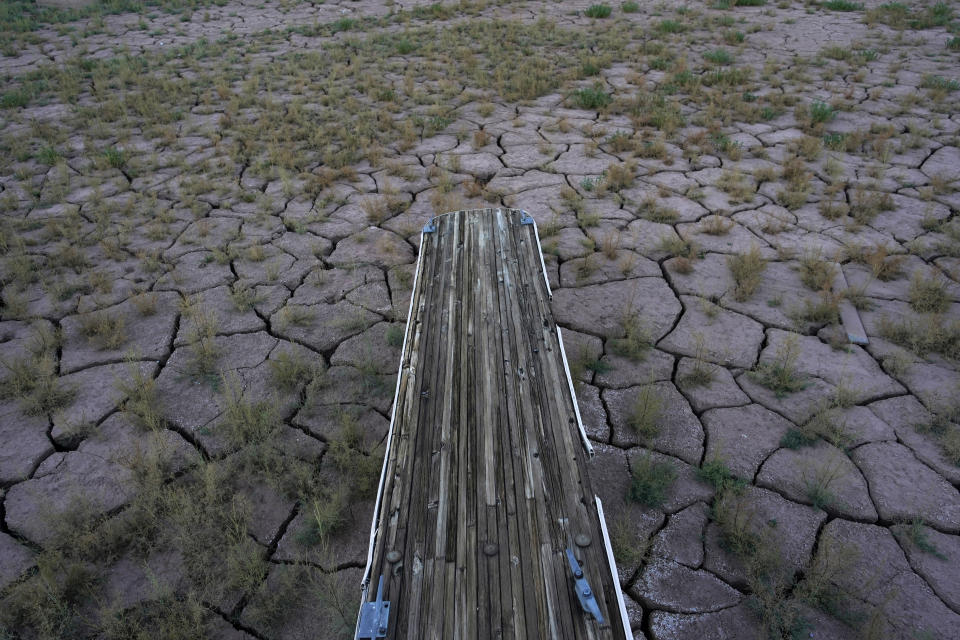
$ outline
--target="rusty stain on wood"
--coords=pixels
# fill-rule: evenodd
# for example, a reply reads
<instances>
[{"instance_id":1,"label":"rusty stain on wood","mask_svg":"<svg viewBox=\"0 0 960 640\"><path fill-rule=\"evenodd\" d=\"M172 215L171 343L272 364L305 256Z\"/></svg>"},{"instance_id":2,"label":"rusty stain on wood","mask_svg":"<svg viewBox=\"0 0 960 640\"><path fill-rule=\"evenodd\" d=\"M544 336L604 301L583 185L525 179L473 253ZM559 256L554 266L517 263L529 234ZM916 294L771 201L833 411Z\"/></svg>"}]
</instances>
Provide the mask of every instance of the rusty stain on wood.
<instances>
[{"instance_id":1,"label":"rusty stain on wood","mask_svg":"<svg viewBox=\"0 0 960 640\"><path fill-rule=\"evenodd\" d=\"M370 600L370 585L384 575L384 599L392 603L387 638L554 638L561 639L626 638L622 598L586 466L588 456L549 298L534 224L524 224L525 213L515 209L457 211L435 218L432 231L423 234L403 351L365 578L364 599ZM602 625L581 611L564 551L573 548L594 592L605 621ZM577 539L593 541L585 547L575 545Z\"/></svg>"}]
</instances>

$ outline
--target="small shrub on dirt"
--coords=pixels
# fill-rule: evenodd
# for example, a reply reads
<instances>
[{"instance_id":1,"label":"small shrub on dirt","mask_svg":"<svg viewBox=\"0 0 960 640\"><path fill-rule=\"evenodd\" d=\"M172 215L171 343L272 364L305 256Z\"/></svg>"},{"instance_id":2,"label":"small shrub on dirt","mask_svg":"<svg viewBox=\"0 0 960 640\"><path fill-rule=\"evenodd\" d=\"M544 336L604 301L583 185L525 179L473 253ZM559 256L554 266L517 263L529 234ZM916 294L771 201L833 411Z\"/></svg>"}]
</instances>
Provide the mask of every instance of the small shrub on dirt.
<instances>
[{"instance_id":1,"label":"small shrub on dirt","mask_svg":"<svg viewBox=\"0 0 960 640\"><path fill-rule=\"evenodd\" d=\"M609 339L609 345L612 352L632 360L641 360L653 343L652 337L636 311L630 309L625 312L621 322L621 326L623 330L623 337Z\"/></svg>"},{"instance_id":2,"label":"small shrub on dirt","mask_svg":"<svg viewBox=\"0 0 960 640\"><path fill-rule=\"evenodd\" d=\"M682 32L686 30L686 26L681 22L670 19L660 21L658 29L661 33L668 34L673 34Z\"/></svg>"},{"instance_id":3,"label":"small shrub on dirt","mask_svg":"<svg viewBox=\"0 0 960 640\"><path fill-rule=\"evenodd\" d=\"M926 75L921 82L921 87L924 88L947 93L960 89L960 82L954 79L948 79L941 76L933 75Z\"/></svg>"},{"instance_id":4,"label":"small shrub on dirt","mask_svg":"<svg viewBox=\"0 0 960 640\"><path fill-rule=\"evenodd\" d=\"M941 560L946 561L946 557L929 539L923 520L919 518L914 518L906 528L907 536L911 543L923 552L934 556Z\"/></svg>"},{"instance_id":5,"label":"small shrub on dirt","mask_svg":"<svg viewBox=\"0 0 960 640\"><path fill-rule=\"evenodd\" d=\"M726 49L717 49L704 54L704 59L705 59L716 64L727 65L733 63L733 57Z\"/></svg>"},{"instance_id":6,"label":"small shrub on dirt","mask_svg":"<svg viewBox=\"0 0 960 640\"><path fill-rule=\"evenodd\" d=\"M734 298L738 301L746 301L752 296L761 283L762 274L766 267L766 260L755 245L748 252L728 257L727 264L735 283Z\"/></svg>"},{"instance_id":7,"label":"small shrub on dirt","mask_svg":"<svg viewBox=\"0 0 960 640\"><path fill-rule=\"evenodd\" d=\"M606 177L603 184L605 188L614 191L618 191L631 185L633 181L636 168L635 162L630 161L619 163L611 163L606 170Z\"/></svg>"},{"instance_id":8,"label":"small shrub on dirt","mask_svg":"<svg viewBox=\"0 0 960 640\"><path fill-rule=\"evenodd\" d=\"M347 521L350 503L350 492L344 485L339 485L324 494L316 498L307 506L308 517L305 527L297 533L296 539L301 545L309 547L323 545L342 528Z\"/></svg>"},{"instance_id":9,"label":"small shrub on dirt","mask_svg":"<svg viewBox=\"0 0 960 640\"><path fill-rule=\"evenodd\" d=\"M718 491L744 486L744 482L733 474L726 462L720 458L714 458L704 462L697 472L698 479L708 484Z\"/></svg>"},{"instance_id":10,"label":"small shrub on dirt","mask_svg":"<svg viewBox=\"0 0 960 640\"><path fill-rule=\"evenodd\" d=\"M799 266L801 281L805 286L814 291L820 291L831 286L835 275L835 268L833 263L827 260L823 259L819 251L813 251L806 254L801 258Z\"/></svg>"},{"instance_id":11,"label":"small shrub on dirt","mask_svg":"<svg viewBox=\"0 0 960 640\"><path fill-rule=\"evenodd\" d=\"M405 329L404 326L393 324L387 330L385 338L388 345L395 347L401 347L403 342Z\"/></svg>"},{"instance_id":12,"label":"small shrub on dirt","mask_svg":"<svg viewBox=\"0 0 960 640\"><path fill-rule=\"evenodd\" d=\"M652 455L646 453L636 456L631 466L631 484L629 489L628 496L632 501L638 502L648 507L655 508L663 504L677 476L676 470L671 464L654 459Z\"/></svg>"},{"instance_id":13,"label":"small shrub on dirt","mask_svg":"<svg viewBox=\"0 0 960 640\"><path fill-rule=\"evenodd\" d=\"M871 248L865 246L850 250L850 259L869 267L874 277L883 282L887 282L897 279L903 275L902 268L903 263L906 259L906 255L889 255L889 249L884 245L879 244Z\"/></svg>"},{"instance_id":14,"label":"small shrub on dirt","mask_svg":"<svg viewBox=\"0 0 960 640\"><path fill-rule=\"evenodd\" d=\"M617 564L624 566L635 566L640 564L646 556L650 547L650 538L643 538L637 535L634 524L626 517L621 515L614 518L610 528L611 545Z\"/></svg>"},{"instance_id":15,"label":"small shrub on dirt","mask_svg":"<svg viewBox=\"0 0 960 640\"><path fill-rule=\"evenodd\" d=\"M598 19L599 18L606 18L610 16L612 10L609 5L601 4L594 4L587 8L584 13L587 17Z\"/></svg>"},{"instance_id":16,"label":"small shrub on dirt","mask_svg":"<svg viewBox=\"0 0 960 640\"><path fill-rule=\"evenodd\" d=\"M714 378L714 372L712 366L704 360L705 339L703 334L698 333L695 337L695 348L693 362L693 367L686 375L681 378L681 382L690 387L706 386L711 384Z\"/></svg>"},{"instance_id":17,"label":"small shrub on dirt","mask_svg":"<svg viewBox=\"0 0 960 640\"><path fill-rule=\"evenodd\" d=\"M268 360L272 384L280 391L289 392L294 390L301 384L307 383L311 377L312 367L305 357L298 352L288 351L283 351Z\"/></svg>"},{"instance_id":18,"label":"small shrub on dirt","mask_svg":"<svg viewBox=\"0 0 960 640\"><path fill-rule=\"evenodd\" d=\"M895 206L892 197L889 193L873 192L868 192L863 189L858 187L853 193L850 209L850 216L859 224L868 224L874 220L881 212L894 210Z\"/></svg>"},{"instance_id":19,"label":"small shrub on dirt","mask_svg":"<svg viewBox=\"0 0 960 640\"><path fill-rule=\"evenodd\" d=\"M946 282L934 277L926 277L918 271L912 278L909 293L910 306L919 313L941 313L947 310L949 303L949 299Z\"/></svg>"},{"instance_id":20,"label":"small shrub on dirt","mask_svg":"<svg viewBox=\"0 0 960 640\"><path fill-rule=\"evenodd\" d=\"M271 401L248 399L242 389L239 379L232 377L226 377L223 382L225 405L217 430L224 433L232 445L238 448L253 444L258 444L267 440L280 424L281 420L275 403Z\"/></svg>"},{"instance_id":21,"label":"small shrub on dirt","mask_svg":"<svg viewBox=\"0 0 960 640\"><path fill-rule=\"evenodd\" d=\"M880 322L880 334L883 338L908 349L921 356L931 352L935 352L954 360L960 360L960 321L947 321L941 316L931 315L923 318L895 321L883 316Z\"/></svg>"},{"instance_id":22,"label":"small shrub on dirt","mask_svg":"<svg viewBox=\"0 0 960 640\"><path fill-rule=\"evenodd\" d=\"M804 472L803 482L806 496L811 502L813 507L817 509L825 509L835 507L838 503L838 499L833 490L834 483L844 475L842 463L843 454L835 453L833 457L812 469Z\"/></svg>"},{"instance_id":23,"label":"small shrub on dirt","mask_svg":"<svg viewBox=\"0 0 960 640\"><path fill-rule=\"evenodd\" d=\"M636 394L630 413L627 417L627 424L630 428L644 443L657 436L660 430L660 421L663 410L663 401L655 386L651 385L644 385Z\"/></svg>"},{"instance_id":24,"label":"small shrub on dirt","mask_svg":"<svg viewBox=\"0 0 960 640\"><path fill-rule=\"evenodd\" d=\"M799 356L799 336L792 335L783 341L777 350L772 359L763 361L750 373L750 377L759 384L775 392L778 397L801 390L809 384L797 368L796 363Z\"/></svg>"},{"instance_id":25,"label":"small shrub on dirt","mask_svg":"<svg viewBox=\"0 0 960 640\"><path fill-rule=\"evenodd\" d=\"M827 9L834 11L846 12L861 11L864 9L864 5L861 3L850 2L849 0L829 0L825 2L822 2L820 6Z\"/></svg>"},{"instance_id":26,"label":"small shrub on dirt","mask_svg":"<svg viewBox=\"0 0 960 640\"><path fill-rule=\"evenodd\" d=\"M574 100L581 108L588 109L602 109L611 104L613 100L611 96L603 90L602 85L586 88L582 88L574 92Z\"/></svg>"},{"instance_id":27,"label":"small shrub on dirt","mask_svg":"<svg viewBox=\"0 0 960 640\"><path fill-rule=\"evenodd\" d=\"M19 401L22 410L28 415L43 415L68 406L72 403L76 393L75 389L63 383L58 379L55 360L51 355L42 353L11 361L2 361L7 370L7 376L0 382L0 398Z\"/></svg>"},{"instance_id":28,"label":"small shrub on dirt","mask_svg":"<svg viewBox=\"0 0 960 640\"><path fill-rule=\"evenodd\" d=\"M81 322L81 331L85 337L101 349L110 350L117 349L127 340L125 317L104 311L84 316Z\"/></svg>"}]
</instances>

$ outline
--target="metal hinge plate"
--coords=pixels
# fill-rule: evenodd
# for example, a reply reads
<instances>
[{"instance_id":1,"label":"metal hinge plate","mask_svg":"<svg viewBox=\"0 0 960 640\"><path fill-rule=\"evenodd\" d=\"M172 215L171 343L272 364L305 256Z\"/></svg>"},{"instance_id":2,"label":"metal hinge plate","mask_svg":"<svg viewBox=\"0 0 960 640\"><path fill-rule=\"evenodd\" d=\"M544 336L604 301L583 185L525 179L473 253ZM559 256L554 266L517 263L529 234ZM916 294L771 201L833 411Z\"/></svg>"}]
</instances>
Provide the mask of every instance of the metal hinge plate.
<instances>
[{"instance_id":1,"label":"metal hinge plate","mask_svg":"<svg viewBox=\"0 0 960 640\"><path fill-rule=\"evenodd\" d=\"M357 632L356 640L382 638L386 637L389 622L390 602L383 600L383 577L381 574L378 584L376 601L364 603L361 609Z\"/></svg>"},{"instance_id":2,"label":"metal hinge plate","mask_svg":"<svg viewBox=\"0 0 960 640\"><path fill-rule=\"evenodd\" d=\"M603 624L604 620L597 601L591 588L584 574L571 549L567 547L566 552L569 564L574 577L576 593L582 609L586 613L591 615L598 623Z\"/></svg>"}]
</instances>

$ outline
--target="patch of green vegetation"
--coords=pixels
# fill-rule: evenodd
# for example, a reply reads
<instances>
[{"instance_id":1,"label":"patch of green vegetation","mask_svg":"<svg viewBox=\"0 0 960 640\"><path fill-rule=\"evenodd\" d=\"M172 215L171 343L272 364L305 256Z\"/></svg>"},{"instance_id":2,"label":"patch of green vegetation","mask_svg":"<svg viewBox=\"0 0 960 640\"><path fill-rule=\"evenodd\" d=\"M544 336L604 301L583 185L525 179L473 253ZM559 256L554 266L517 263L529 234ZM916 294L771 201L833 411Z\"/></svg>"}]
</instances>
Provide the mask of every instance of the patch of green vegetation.
<instances>
[{"instance_id":1,"label":"patch of green vegetation","mask_svg":"<svg viewBox=\"0 0 960 640\"><path fill-rule=\"evenodd\" d=\"M585 10L584 15L591 18L600 19L609 17L612 10L610 6L605 4L593 4Z\"/></svg>"},{"instance_id":2,"label":"patch of green vegetation","mask_svg":"<svg viewBox=\"0 0 960 640\"><path fill-rule=\"evenodd\" d=\"M340 485L313 500L308 507L308 517L305 527L296 533L296 541L304 547L313 547L329 543L330 538L344 527L346 523L349 510L349 492L345 486Z\"/></svg>"},{"instance_id":3,"label":"patch of green vegetation","mask_svg":"<svg viewBox=\"0 0 960 640\"><path fill-rule=\"evenodd\" d=\"M614 517L609 529L611 546L617 563L621 566L637 566L645 559L650 547L650 539L638 535L634 524L623 513Z\"/></svg>"},{"instance_id":4,"label":"patch of green vegetation","mask_svg":"<svg viewBox=\"0 0 960 640\"><path fill-rule=\"evenodd\" d=\"M358 20L344 17L334 21L331 25L332 32L337 33L345 31L348 31L359 28L361 23Z\"/></svg>"},{"instance_id":5,"label":"patch of green vegetation","mask_svg":"<svg viewBox=\"0 0 960 640\"><path fill-rule=\"evenodd\" d=\"M19 90L13 90L4 92L0 97L0 108L8 109L26 106L29 102L31 98L30 94L26 91L21 89Z\"/></svg>"},{"instance_id":6,"label":"patch of green vegetation","mask_svg":"<svg viewBox=\"0 0 960 640\"><path fill-rule=\"evenodd\" d=\"M721 64L725 65L733 63L733 57L726 49L715 49L704 54L704 59L717 64Z\"/></svg>"},{"instance_id":7,"label":"patch of green vegetation","mask_svg":"<svg viewBox=\"0 0 960 640\"><path fill-rule=\"evenodd\" d=\"M739 44L745 42L745 34L741 31L727 31L724 35L724 41L728 44Z\"/></svg>"},{"instance_id":8,"label":"patch of green vegetation","mask_svg":"<svg viewBox=\"0 0 960 640\"><path fill-rule=\"evenodd\" d=\"M805 494L815 509L827 509L838 505L839 501L832 488L834 484L845 473L842 464L843 454L835 454L832 458L810 470L805 474L804 483Z\"/></svg>"},{"instance_id":9,"label":"patch of green vegetation","mask_svg":"<svg viewBox=\"0 0 960 640\"><path fill-rule=\"evenodd\" d=\"M623 336L609 340L610 349L613 353L634 360L641 360L654 342L649 331L642 321L638 313L630 309L624 315L621 321Z\"/></svg>"},{"instance_id":10,"label":"patch of green vegetation","mask_svg":"<svg viewBox=\"0 0 960 640\"><path fill-rule=\"evenodd\" d=\"M828 0L824 2L821 2L820 6L826 9L843 12L863 11L864 7L862 3L851 2L848 0Z\"/></svg>"},{"instance_id":11,"label":"patch of green vegetation","mask_svg":"<svg viewBox=\"0 0 960 640\"><path fill-rule=\"evenodd\" d=\"M799 267L801 282L808 288L814 291L821 291L831 287L835 273L834 263L822 258L819 250L806 253L800 260Z\"/></svg>"},{"instance_id":12,"label":"patch of green vegetation","mask_svg":"<svg viewBox=\"0 0 960 640\"><path fill-rule=\"evenodd\" d=\"M656 387L649 384L640 388L636 395L626 422L630 429L644 442L648 442L659 434L660 428L660 422L663 410L663 401Z\"/></svg>"},{"instance_id":13,"label":"patch of green vegetation","mask_svg":"<svg viewBox=\"0 0 960 640\"><path fill-rule=\"evenodd\" d=\"M139 56L120 56L105 59L77 58L10 79L4 103L9 107L39 103L58 94L72 104L84 93L82 87L96 80L97 91L92 101L77 108L76 118L110 129L130 122L155 135L165 126L183 118L183 105L195 102L197 95L228 98L242 97L245 110L253 109L251 120L236 119L236 107L228 109L220 122L223 137L237 142L232 151L234 162L251 162L255 170L300 172L321 162L328 171L342 170L372 151L398 142L404 150L422 135L431 135L451 124L450 115L435 107L416 117L404 119L384 118L383 106L375 100L385 87L369 87L369 71L398 53L396 36L376 33L328 43L322 52L290 52L271 60L269 74L265 74L266 63L252 65L233 54L237 45L230 36L215 42L204 40ZM444 72L449 76L468 77L474 90L490 91L508 101L532 99L559 89L565 82L579 78L583 63L603 70L637 26L615 23L566 30L546 20L527 26L508 21L479 19L450 24L405 29L402 38L418 45L418 54L429 64L453 64ZM303 89L320 88L336 77L335 100L350 100L346 123L332 108L311 114L300 108L286 109L260 89L267 87L266 77L297 77L304 74L312 78ZM392 90L391 109L421 110L419 105L447 100L443 87L427 86L426 92L403 88L399 82ZM227 78L240 73L250 79L239 93L224 86L211 93L203 60L222 58L228 62L217 72ZM609 106L613 98L601 89L589 89L576 96L594 108ZM268 50L288 32L265 33L256 46ZM449 54L465 40L473 43L473 55L467 60ZM292 29L307 35L331 35L328 25ZM586 34L597 43L591 52L579 46ZM362 87L360 95L338 95L347 86ZM270 135L266 143L262 135L266 121L270 123ZM181 68L191 68L195 73L179 74Z\"/></svg>"},{"instance_id":14,"label":"patch of green vegetation","mask_svg":"<svg viewBox=\"0 0 960 640\"><path fill-rule=\"evenodd\" d=\"M645 453L636 456L631 465L631 482L628 493L629 499L648 507L655 508L663 504L677 477L677 472L674 466L667 462L658 461L650 453Z\"/></svg>"},{"instance_id":15,"label":"patch of green vegetation","mask_svg":"<svg viewBox=\"0 0 960 640\"><path fill-rule=\"evenodd\" d=\"M779 397L804 389L809 385L806 379L797 369L796 362L799 357L799 336L793 335L786 338L781 344L772 358L760 362L755 369L749 373L750 377L759 384L773 391Z\"/></svg>"},{"instance_id":16,"label":"patch of green vegetation","mask_svg":"<svg viewBox=\"0 0 960 640\"><path fill-rule=\"evenodd\" d=\"M723 491L729 489L737 489L745 486L745 481L739 478L734 475L725 461L720 458L714 458L704 462L697 471L697 475L698 479L708 484L718 491Z\"/></svg>"},{"instance_id":17,"label":"patch of green vegetation","mask_svg":"<svg viewBox=\"0 0 960 640\"><path fill-rule=\"evenodd\" d=\"M621 4L621 10L625 13L635 13L639 11L639 4L634 1L628 1Z\"/></svg>"},{"instance_id":18,"label":"patch of green vegetation","mask_svg":"<svg viewBox=\"0 0 960 640\"><path fill-rule=\"evenodd\" d=\"M663 71L669 69L672 63L670 59L661 57L657 57L650 61L649 64L651 69Z\"/></svg>"},{"instance_id":19,"label":"patch of green vegetation","mask_svg":"<svg viewBox=\"0 0 960 640\"><path fill-rule=\"evenodd\" d=\"M16 360L3 362L8 374L0 383L0 398L17 401L26 415L43 415L68 406L72 403L76 393L75 389L59 381L56 370L56 362L50 354L45 352L36 352L30 356Z\"/></svg>"},{"instance_id":20,"label":"patch of green vegetation","mask_svg":"<svg viewBox=\"0 0 960 640\"><path fill-rule=\"evenodd\" d=\"M146 9L158 10L173 14L213 5L224 6L227 0L96 0L88 6L80 8L67 8L44 6L30 0L5 0L0 6L0 32L19 33L29 33L49 24L64 24L88 18L101 18L105 16L126 13L142 13Z\"/></svg>"},{"instance_id":21,"label":"patch of green vegetation","mask_svg":"<svg viewBox=\"0 0 960 640\"><path fill-rule=\"evenodd\" d=\"M924 76L921 82L921 88L929 89L937 91L952 92L960 89L960 81L953 79L949 79L936 75L929 74Z\"/></svg>"},{"instance_id":22,"label":"patch of green vegetation","mask_svg":"<svg viewBox=\"0 0 960 640\"><path fill-rule=\"evenodd\" d=\"M921 356L934 352L954 360L960 360L960 320L946 320L941 316L931 315L916 319L905 319L898 322L885 317L881 318L880 327L880 334L883 338L908 349Z\"/></svg>"},{"instance_id":23,"label":"patch of green vegetation","mask_svg":"<svg viewBox=\"0 0 960 640\"><path fill-rule=\"evenodd\" d=\"M295 390L302 384L306 384L311 377L312 369L311 365L303 355L296 351L289 351L285 350L270 358L268 362L270 367L271 381L276 388L282 391L289 392Z\"/></svg>"},{"instance_id":24,"label":"patch of green vegetation","mask_svg":"<svg viewBox=\"0 0 960 640\"><path fill-rule=\"evenodd\" d=\"M126 165L127 159L126 154L123 149L121 149L114 147L106 149L103 153L104 159L108 166L118 169L122 169Z\"/></svg>"},{"instance_id":25,"label":"patch of green vegetation","mask_svg":"<svg viewBox=\"0 0 960 640\"><path fill-rule=\"evenodd\" d=\"M766 268L766 260L755 245L747 252L728 257L727 264L735 283L734 298L739 301L745 301L749 299L760 285L762 274Z\"/></svg>"},{"instance_id":26,"label":"patch of green vegetation","mask_svg":"<svg viewBox=\"0 0 960 640\"><path fill-rule=\"evenodd\" d=\"M684 125L685 120L679 103L674 100L668 100L665 93L659 91L651 92L639 92L631 99L616 103L612 108L613 111L622 112L634 117L639 124L652 126L666 134L673 132Z\"/></svg>"},{"instance_id":27,"label":"patch of green vegetation","mask_svg":"<svg viewBox=\"0 0 960 640\"><path fill-rule=\"evenodd\" d=\"M403 344L405 330L403 325L392 324L387 330L385 339L388 345L395 347L399 347Z\"/></svg>"},{"instance_id":28,"label":"patch of green vegetation","mask_svg":"<svg viewBox=\"0 0 960 640\"><path fill-rule=\"evenodd\" d=\"M581 88L574 92L573 96L579 107L586 109L601 109L611 104L613 100L609 93L603 91L602 85L598 85L593 87Z\"/></svg>"},{"instance_id":29,"label":"patch of green vegetation","mask_svg":"<svg viewBox=\"0 0 960 640\"><path fill-rule=\"evenodd\" d=\"M810 106L810 117L813 123L824 123L833 119L836 115L832 106L821 101L814 101Z\"/></svg>"},{"instance_id":30,"label":"patch of green vegetation","mask_svg":"<svg viewBox=\"0 0 960 640\"><path fill-rule=\"evenodd\" d=\"M910 306L919 313L941 313L947 310L950 302L946 282L935 277L925 277L918 272L912 277L909 293Z\"/></svg>"},{"instance_id":31,"label":"patch of green vegetation","mask_svg":"<svg viewBox=\"0 0 960 640\"><path fill-rule=\"evenodd\" d=\"M920 433L926 434L936 441L943 455L950 463L960 467L960 429L955 425L960 422L960 403L955 402L939 407L934 413L932 420L926 424L916 424L915 428Z\"/></svg>"},{"instance_id":32,"label":"patch of green vegetation","mask_svg":"<svg viewBox=\"0 0 960 640\"><path fill-rule=\"evenodd\" d=\"M937 27L946 27L950 25L953 19L953 9L947 2L938 2L921 7L901 2L890 2L868 10L865 15L865 20L868 24L879 23L899 29L915 29L919 30Z\"/></svg>"},{"instance_id":33,"label":"patch of green vegetation","mask_svg":"<svg viewBox=\"0 0 960 640\"><path fill-rule=\"evenodd\" d=\"M233 446L237 448L265 442L281 423L277 405L273 401L252 400L247 397L242 388L238 379L226 378L223 383L225 407L217 427L218 431L224 433Z\"/></svg>"},{"instance_id":34,"label":"patch of green vegetation","mask_svg":"<svg viewBox=\"0 0 960 640\"><path fill-rule=\"evenodd\" d=\"M798 449L804 447L810 446L816 443L817 437L803 430L795 428L791 428L787 432L781 439L780 446L791 449Z\"/></svg>"},{"instance_id":35,"label":"patch of green vegetation","mask_svg":"<svg viewBox=\"0 0 960 640\"><path fill-rule=\"evenodd\" d=\"M927 553L945 562L947 558L929 539L923 520L915 517L907 527L907 535L912 544L925 553Z\"/></svg>"},{"instance_id":36,"label":"patch of green vegetation","mask_svg":"<svg viewBox=\"0 0 960 640\"><path fill-rule=\"evenodd\" d=\"M846 148L846 143L847 135L843 133L828 133L823 135L824 146L831 150L838 151L844 151Z\"/></svg>"},{"instance_id":37,"label":"patch of green vegetation","mask_svg":"<svg viewBox=\"0 0 960 640\"><path fill-rule=\"evenodd\" d=\"M670 34L680 33L686 30L686 26L682 22L670 19L660 21L657 28L661 33Z\"/></svg>"},{"instance_id":38,"label":"patch of green vegetation","mask_svg":"<svg viewBox=\"0 0 960 640\"><path fill-rule=\"evenodd\" d=\"M40 149L37 153L36 157L37 161L44 165L53 166L63 158L57 149L51 146L47 146Z\"/></svg>"}]
</instances>

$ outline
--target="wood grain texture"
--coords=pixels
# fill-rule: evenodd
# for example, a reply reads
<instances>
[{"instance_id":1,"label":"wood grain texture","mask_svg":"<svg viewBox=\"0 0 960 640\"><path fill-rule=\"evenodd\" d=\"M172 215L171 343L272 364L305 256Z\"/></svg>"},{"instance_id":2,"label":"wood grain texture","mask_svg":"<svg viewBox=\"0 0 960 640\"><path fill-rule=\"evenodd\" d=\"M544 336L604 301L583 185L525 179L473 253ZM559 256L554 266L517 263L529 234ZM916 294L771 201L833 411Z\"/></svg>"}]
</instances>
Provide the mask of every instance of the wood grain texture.
<instances>
[{"instance_id":1,"label":"wood grain texture","mask_svg":"<svg viewBox=\"0 0 960 640\"><path fill-rule=\"evenodd\" d=\"M586 467L588 454L582 443L542 269L534 226L521 223L522 213L508 208L454 212L435 219L436 231L424 234L394 407L394 423L384 477L369 575L373 584L384 575L386 597L392 604L388 638L624 639L624 627ZM564 549L574 548L606 621L601 625L580 611ZM592 543L579 549L573 539L584 533ZM385 557L389 551L400 551L401 561L392 565Z\"/></svg>"}]
</instances>

